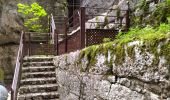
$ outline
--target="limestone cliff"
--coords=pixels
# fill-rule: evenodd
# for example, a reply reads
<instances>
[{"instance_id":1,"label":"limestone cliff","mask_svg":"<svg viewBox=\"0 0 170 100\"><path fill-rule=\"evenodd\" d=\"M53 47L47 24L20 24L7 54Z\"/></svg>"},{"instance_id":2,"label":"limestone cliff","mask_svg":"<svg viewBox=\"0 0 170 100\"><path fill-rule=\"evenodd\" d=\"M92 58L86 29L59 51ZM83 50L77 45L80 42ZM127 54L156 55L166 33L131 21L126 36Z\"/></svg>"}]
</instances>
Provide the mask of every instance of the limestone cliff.
<instances>
[{"instance_id":1,"label":"limestone cliff","mask_svg":"<svg viewBox=\"0 0 170 100\"><path fill-rule=\"evenodd\" d=\"M0 81L4 81L7 85L12 83L11 82L13 77L15 62L16 55L18 46L16 44L18 43L19 37L19 32L22 28L22 19L18 16L17 9L17 5L16 7L17 1L13 0L0 0L0 68L4 75L1 75L3 80L0 80Z\"/></svg>"},{"instance_id":2,"label":"limestone cliff","mask_svg":"<svg viewBox=\"0 0 170 100\"><path fill-rule=\"evenodd\" d=\"M23 29L23 19L21 15L17 12L17 4L20 3L27 3L29 4L36 1L40 3L40 5L41 5L46 9L49 14L53 12L53 9L55 0L0 0L0 70L3 71L4 75L3 79L5 80L0 80L0 81L4 81L7 85L11 84L11 83L13 76L15 64L15 60L17 55L15 54L17 54L19 39L21 30ZM47 20L49 19L45 19L44 21L43 19L44 26L47 27Z\"/></svg>"}]
</instances>

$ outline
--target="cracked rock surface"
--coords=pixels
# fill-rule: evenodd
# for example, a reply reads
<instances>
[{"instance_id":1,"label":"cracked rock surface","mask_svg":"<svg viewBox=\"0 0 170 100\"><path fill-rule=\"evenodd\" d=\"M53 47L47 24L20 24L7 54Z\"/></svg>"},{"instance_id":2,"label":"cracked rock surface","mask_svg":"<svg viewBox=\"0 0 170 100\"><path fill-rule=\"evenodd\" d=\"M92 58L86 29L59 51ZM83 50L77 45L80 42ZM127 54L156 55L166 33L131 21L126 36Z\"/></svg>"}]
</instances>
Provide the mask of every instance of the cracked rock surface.
<instances>
[{"instance_id":1,"label":"cracked rock surface","mask_svg":"<svg viewBox=\"0 0 170 100\"><path fill-rule=\"evenodd\" d=\"M56 68L56 72L57 82L59 86L59 90L58 91L60 95L60 100L169 100L170 98L170 69L169 71L170 66L167 57L163 57L166 55L156 55L149 51L152 47L148 46L144 46L137 42L132 42L124 46L124 60L119 64L115 61L116 57L116 54L108 52L106 55L100 52L94 57L96 61L94 64L91 64L86 55L81 58L80 59L81 51L74 52L64 55L54 57L54 64ZM133 58L128 52L129 46L134 46L133 50ZM157 44L164 45L170 42L162 42ZM111 65L113 66L107 65L106 61L109 62L112 60ZM158 49L158 54L160 51L160 45L156 48ZM158 63L154 63L157 57ZM142 45L142 50L141 48Z\"/></svg>"}]
</instances>

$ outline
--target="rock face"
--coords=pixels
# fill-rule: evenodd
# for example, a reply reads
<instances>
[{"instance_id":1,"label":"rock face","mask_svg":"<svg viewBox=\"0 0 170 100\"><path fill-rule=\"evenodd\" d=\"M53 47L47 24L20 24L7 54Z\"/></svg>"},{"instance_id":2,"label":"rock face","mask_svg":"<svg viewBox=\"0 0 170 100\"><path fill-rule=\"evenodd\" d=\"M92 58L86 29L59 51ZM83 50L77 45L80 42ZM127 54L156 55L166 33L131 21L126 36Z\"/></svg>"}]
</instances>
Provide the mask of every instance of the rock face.
<instances>
[{"instance_id":1,"label":"rock face","mask_svg":"<svg viewBox=\"0 0 170 100\"><path fill-rule=\"evenodd\" d=\"M114 22L119 24L121 19L123 24L124 23L126 22L125 16L125 12L121 10L127 10L128 6L127 7L127 3L129 3L130 19L130 24L131 22L134 26L138 25L142 26L146 26L146 24L156 25L161 20L156 19L156 16L152 15L152 13L155 13L159 8L159 4L160 4L165 1L163 0L83 0L82 2L82 6L88 7L86 9L86 13L89 15L93 16L93 18L89 18L91 19L86 23L86 28L89 28L93 29L97 28L112 29L118 29L116 28L120 26L116 24L114 24ZM114 17L108 17L111 16L120 16L124 18L122 19ZM154 22L149 20L151 19L155 19L155 23L152 23ZM96 8L105 8L103 9L94 9ZM100 22L98 23L89 23L91 22ZM99 15L103 15L101 16L95 16L96 14ZM122 28L123 30L124 28L124 24ZM115 9L113 10L108 10L110 9ZM117 12L121 11L120 12L120 13ZM119 14L121 15L118 15Z\"/></svg>"},{"instance_id":2,"label":"rock face","mask_svg":"<svg viewBox=\"0 0 170 100\"><path fill-rule=\"evenodd\" d=\"M91 8L87 8L86 10L88 14L95 14L102 13L106 12L106 10L100 9L91 9L93 8L106 8L107 9L112 7L113 5L118 4L119 0L82 0L82 4L80 5L87 7L93 7L90 9Z\"/></svg>"},{"instance_id":3,"label":"rock face","mask_svg":"<svg viewBox=\"0 0 170 100\"><path fill-rule=\"evenodd\" d=\"M13 0L0 0L0 33L3 34L11 34L19 31L20 29L21 31L22 25L22 21L18 15L17 10L17 2Z\"/></svg>"},{"instance_id":4,"label":"rock face","mask_svg":"<svg viewBox=\"0 0 170 100\"><path fill-rule=\"evenodd\" d=\"M4 46L0 46L0 68L3 72L5 74L1 76L3 76L1 81L2 81L7 85L11 84L12 82L14 70L16 58L18 47L18 45L2 45Z\"/></svg>"},{"instance_id":5,"label":"rock face","mask_svg":"<svg viewBox=\"0 0 170 100\"><path fill-rule=\"evenodd\" d=\"M20 32L23 28L23 19L21 15L17 13L17 4L20 3L31 3L35 1L39 2L48 12L49 13L53 12L53 7L55 0L0 0L0 69L1 69L3 70L0 70L4 72L4 76L3 74L5 80L0 80L0 81L4 81L6 85L10 85L12 81L14 71L16 54L17 54L19 40L20 34ZM47 25L47 19L46 19L42 21L45 23L43 24Z\"/></svg>"},{"instance_id":6,"label":"rock face","mask_svg":"<svg viewBox=\"0 0 170 100\"><path fill-rule=\"evenodd\" d=\"M97 52L96 56L94 56L94 59L89 57L89 55L93 55L93 52L89 52L85 50L87 53L83 54L83 51L72 52L72 53L55 57L54 61L56 68L56 72L57 82L59 86L59 92L61 100L163 100L170 100L170 69L169 71L170 65L170 61L168 56L167 56L170 52L165 50L169 49L167 45L170 45L170 39L166 39L166 40L158 42L157 45L146 44L140 41L136 41L128 43L123 46L123 51L117 49L117 51L112 51L112 49L109 49L104 52ZM112 48L118 48L114 45L112 45ZM155 46L155 52L151 52Z\"/></svg>"}]
</instances>

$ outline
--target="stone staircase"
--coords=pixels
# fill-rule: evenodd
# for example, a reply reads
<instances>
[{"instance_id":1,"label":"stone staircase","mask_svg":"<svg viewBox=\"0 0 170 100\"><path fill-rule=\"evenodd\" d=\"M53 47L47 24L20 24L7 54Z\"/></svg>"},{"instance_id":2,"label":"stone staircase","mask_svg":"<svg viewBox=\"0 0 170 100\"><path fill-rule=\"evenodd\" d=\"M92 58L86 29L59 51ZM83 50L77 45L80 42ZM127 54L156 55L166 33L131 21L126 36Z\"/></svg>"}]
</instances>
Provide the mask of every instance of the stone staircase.
<instances>
[{"instance_id":1,"label":"stone staircase","mask_svg":"<svg viewBox=\"0 0 170 100\"><path fill-rule=\"evenodd\" d=\"M17 100L59 100L59 95L57 91L58 90L58 86L56 82L55 66L54 66L52 61L53 59L53 57L47 56L31 56L29 57L25 57L23 61L21 76L20 87L19 87Z\"/></svg>"}]
</instances>

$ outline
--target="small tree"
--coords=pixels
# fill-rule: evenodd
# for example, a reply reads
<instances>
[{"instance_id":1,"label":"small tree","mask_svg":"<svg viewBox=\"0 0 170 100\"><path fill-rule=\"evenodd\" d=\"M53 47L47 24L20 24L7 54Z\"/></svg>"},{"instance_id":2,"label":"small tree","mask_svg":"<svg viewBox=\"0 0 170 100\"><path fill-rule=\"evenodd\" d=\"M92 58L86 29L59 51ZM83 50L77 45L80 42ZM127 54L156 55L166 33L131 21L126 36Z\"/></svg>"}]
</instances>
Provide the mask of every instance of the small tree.
<instances>
[{"instance_id":1,"label":"small tree","mask_svg":"<svg viewBox=\"0 0 170 100\"><path fill-rule=\"evenodd\" d=\"M22 4L20 3L16 6L18 6L18 12L22 14L24 18L24 26L30 31L40 32L44 31L45 29L44 30L42 29L42 25L40 24L40 20L41 18L46 16L47 14L43 7L41 7L38 3L34 2L36 3L32 3L31 5L26 4Z\"/></svg>"}]
</instances>

